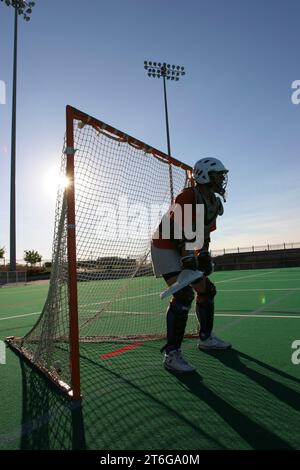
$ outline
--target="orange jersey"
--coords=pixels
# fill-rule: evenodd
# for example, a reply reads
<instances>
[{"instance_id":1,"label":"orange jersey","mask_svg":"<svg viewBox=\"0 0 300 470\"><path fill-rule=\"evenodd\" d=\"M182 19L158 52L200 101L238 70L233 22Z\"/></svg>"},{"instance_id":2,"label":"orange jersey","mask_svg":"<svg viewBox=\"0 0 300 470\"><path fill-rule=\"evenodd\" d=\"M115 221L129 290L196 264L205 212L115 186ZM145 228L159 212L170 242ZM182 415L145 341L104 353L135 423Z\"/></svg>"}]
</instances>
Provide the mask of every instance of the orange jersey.
<instances>
[{"instance_id":1,"label":"orange jersey","mask_svg":"<svg viewBox=\"0 0 300 470\"><path fill-rule=\"evenodd\" d=\"M196 224L196 204L204 204L204 239L208 241L210 232L216 229L216 219L218 215L222 215L223 211L223 207L220 198L216 197L213 192L208 195L201 191L200 187L190 187L185 189L180 193L179 193L175 199L175 209L177 205L181 206L182 216L182 220L184 220L184 213L186 204L192 206L192 225ZM154 234L152 240L153 245L158 248L171 249L176 249L177 242L181 240L172 241L172 229L169 239L162 238L161 222L159 226ZM174 213L171 207L167 215L170 222L170 226L172 227L172 223L174 219ZM183 234L181 239L184 240Z\"/></svg>"}]
</instances>

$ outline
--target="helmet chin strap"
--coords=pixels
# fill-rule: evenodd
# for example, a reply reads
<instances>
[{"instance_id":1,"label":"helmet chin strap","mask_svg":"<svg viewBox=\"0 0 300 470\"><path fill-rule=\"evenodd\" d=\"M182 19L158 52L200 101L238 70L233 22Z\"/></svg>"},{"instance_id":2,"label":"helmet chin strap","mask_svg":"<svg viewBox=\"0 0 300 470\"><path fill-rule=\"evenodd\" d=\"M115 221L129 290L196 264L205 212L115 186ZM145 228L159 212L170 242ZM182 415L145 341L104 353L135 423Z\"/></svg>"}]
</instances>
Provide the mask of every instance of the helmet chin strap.
<instances>
[{"instance_id":1,"label":"helmet chin strap","mask_svg":"<svg viewBox=\"0 0 300 470\"><path fill-rule=\"evenodd\" d=\"M213 182L212 180L210 184L209 182L209 187L210 187L212 191L218 194L222 197L224 202L226 202L226 193L227 179L226 177L224 181L222 184L218 184L213 177Z\"/></svg>"},{"instance_id":2,"label":"helmet chin strap","mask_svg":"<svg viewBox=\"0 0 300 470\"><path fill-rule=\"evenodd\" d=\"M227 196L227 194L224 188L222 191L222 193L219 193L221 196L224 202L226 202Z\"/></svg>"},{"instance_id":3,"label":"helmet chin strap","mask_svg":"<svg viewBox=\"0 0 300 470\"><path fill-rule=\"evenodd\" d=\"M226 192L224 188L215 187L214 189L213 185L214 186L212 183L211 188L214 193L215 193L219 194L222 198L225 203L226 201Z\"/></svg>"}]
</instances>

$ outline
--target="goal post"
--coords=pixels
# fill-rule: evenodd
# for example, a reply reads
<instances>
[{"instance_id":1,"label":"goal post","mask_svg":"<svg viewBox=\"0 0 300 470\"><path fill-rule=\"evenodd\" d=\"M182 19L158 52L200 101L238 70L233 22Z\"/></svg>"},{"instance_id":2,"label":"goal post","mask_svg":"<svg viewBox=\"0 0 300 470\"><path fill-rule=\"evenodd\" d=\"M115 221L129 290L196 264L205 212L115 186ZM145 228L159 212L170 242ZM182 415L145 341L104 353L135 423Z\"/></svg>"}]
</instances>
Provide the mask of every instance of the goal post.
<instances>
[{"instance_id":1,"label":"goal post","mask_svg":"<svg viewBox=\"0 0 300 470\"><path fill-rule=\"evenodd\" d=\"M156 280L153 275L150 254L151 236L165 210L169 207L172 197L192 182L192 169L187 165L127 134L70 106L66 106L66 132L61 164L61 174L65 182L59 189L56 203L54 236L52 252L52 268L48 294L41 315L30 331L23 337L7 337L8 345L41 371L73 399L77 400L81 398L80 375L80 350L90 343L125 342L165 338L165 315L166 303L158 298L165 285L160 279ZM197 320L188 320L187 335L193 335L197 330Z\"/></svg>"},{"instance_id":2,"label":"goal post","mask_svg":"<svg viewBox=\"0 0 300 470\"><path fill-rule=\"evenodd\" d=\"M73 395L75 400L80 398L80 372L79 349L78 305L77 290L77 272L76 239L75 204L74 159L75 152L74 145L74 130L73 125L75 116L71 107L67 105L66 112L66 148L65 152L67 156L66 169L66 177L67 185L66 189L67 199L67 241L68 263L68 278L69 300L70 348L70 357L71 379Z\"/></svg>"}]
</instances>

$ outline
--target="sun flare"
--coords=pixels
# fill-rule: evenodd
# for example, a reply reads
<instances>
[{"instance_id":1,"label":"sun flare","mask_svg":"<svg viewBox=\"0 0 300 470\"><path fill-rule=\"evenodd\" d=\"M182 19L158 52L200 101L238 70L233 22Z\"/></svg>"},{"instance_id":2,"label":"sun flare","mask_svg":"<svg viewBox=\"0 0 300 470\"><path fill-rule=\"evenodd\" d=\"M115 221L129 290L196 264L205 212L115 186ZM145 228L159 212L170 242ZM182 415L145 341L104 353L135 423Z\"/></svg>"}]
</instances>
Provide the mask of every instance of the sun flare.
<instances>
[{"instance_id":1,"label":"sun flare","mask_svg":"<svg viewBox=\"0 0 300 470\"><path fill-rule=\"evenodd\" d=\"M53 198L56 196L58 191L62 189L64 189L68 187L70 182L68 178L64 175L61 175L58 169L56 168L50 168L44 175L42 183L43 184L44 192L49 196Z\"/></svg>"}]
</instances>

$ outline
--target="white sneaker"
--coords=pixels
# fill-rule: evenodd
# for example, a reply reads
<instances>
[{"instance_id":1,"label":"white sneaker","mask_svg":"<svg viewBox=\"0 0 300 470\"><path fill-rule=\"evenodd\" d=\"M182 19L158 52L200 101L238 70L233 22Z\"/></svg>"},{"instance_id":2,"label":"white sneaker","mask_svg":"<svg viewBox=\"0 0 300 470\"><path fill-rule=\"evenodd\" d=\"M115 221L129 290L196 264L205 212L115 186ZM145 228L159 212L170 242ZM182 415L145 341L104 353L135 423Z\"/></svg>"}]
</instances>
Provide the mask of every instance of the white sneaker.
<instances>
[{"instance_id":1,"label":"white sneaker","mask_svg":"<svg viewBox=\"0 0 300 470\"><path fill-rule=\"evenodd\" d=\"M213 334L211 334L211 336L205 340L200 340L198 346L199 349L227 349L231 348L232 344L219 338Z\"/></svg>"},{"instance_id":2,"label":"white sneaker","mask_svg":"<svg viewBox=\"0 0 300 470\"><path fill-rule=\"evenodd\" d=\"M183 357L180 349L175 350L171 351L167 354L165 352L163 363L164 367L175 372L183 373L190 372L194 372L196 369L192 366L188 364L188 363Z\"/></svg>"}]
</instances>

